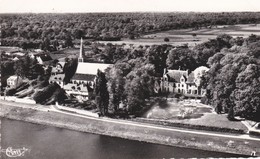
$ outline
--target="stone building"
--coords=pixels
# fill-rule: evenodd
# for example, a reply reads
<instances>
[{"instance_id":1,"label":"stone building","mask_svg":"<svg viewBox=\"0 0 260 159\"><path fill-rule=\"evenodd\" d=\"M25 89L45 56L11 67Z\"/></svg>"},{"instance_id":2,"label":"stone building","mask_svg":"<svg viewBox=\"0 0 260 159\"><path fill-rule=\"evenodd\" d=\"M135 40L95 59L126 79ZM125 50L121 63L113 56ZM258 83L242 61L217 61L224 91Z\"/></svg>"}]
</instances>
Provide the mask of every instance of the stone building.
<instances>
[{"instance_id":1,"label":"stone building","mask_svg":"<svg viewBox=\"0 0 260 159\"><path fill-rule=\"evenodd\" d=\"M201 79L201 78L205 73L205 72L209 70L207 67L203 66L199 67L194 70L190 74L188 70L179 70L181 69L175 70L169 70L165 69L164 72L163 76L161 79L160 86L162 91L165 92L182 94L189 97L201 97L206 94L205 90L200 87Z\"/></svg>"}]
</instances>

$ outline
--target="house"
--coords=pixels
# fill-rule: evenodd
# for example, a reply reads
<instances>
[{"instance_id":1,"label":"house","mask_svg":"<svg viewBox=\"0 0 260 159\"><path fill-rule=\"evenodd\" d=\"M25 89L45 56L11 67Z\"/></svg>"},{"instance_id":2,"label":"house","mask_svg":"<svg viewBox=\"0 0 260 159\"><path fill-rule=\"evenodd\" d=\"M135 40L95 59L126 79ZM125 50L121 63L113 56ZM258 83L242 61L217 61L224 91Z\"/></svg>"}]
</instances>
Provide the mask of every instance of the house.
<instances>
[{"instance_id":1,"label":"house","mask_svg":"<svg viewBox=\"0 0 260 159\"><path fill-rule=\"evenodd\" d=\"M10 88L16 88L20 86L23 82L22 78L20 76L12 75L14 76L10 76L7 80L7 87Z\"/></svg>"},{"instance_id":2,"label":"house","mask_svg":"<svg viewBox=\"0 0 260 159\"><path fill-rule=\"evenodd\" d=\"M31 59L35 58L39 64L43 65L44 64L48 64L54 59L49 55L51 54L43 53L31 53L29 54L30 58L33 58Z\"/></svg>"},{"instance_id":3,"label":"house","mask_svg":"<svg viewBox=\"0 0 260 159\"><path fill-rule=\"evenodd\" d=\"M208 67L202 66L197 68L192 72L190 74L188 70L179 70L181 69L175 70L169 70L165 69L164 72L163 76L160 83L161 89L164 92L175 93L182 94L189 97L203 97L201 96L205 95L205 90L200 87L201 77L210 69L206 68Z\"/></svg>"}]
</instances>

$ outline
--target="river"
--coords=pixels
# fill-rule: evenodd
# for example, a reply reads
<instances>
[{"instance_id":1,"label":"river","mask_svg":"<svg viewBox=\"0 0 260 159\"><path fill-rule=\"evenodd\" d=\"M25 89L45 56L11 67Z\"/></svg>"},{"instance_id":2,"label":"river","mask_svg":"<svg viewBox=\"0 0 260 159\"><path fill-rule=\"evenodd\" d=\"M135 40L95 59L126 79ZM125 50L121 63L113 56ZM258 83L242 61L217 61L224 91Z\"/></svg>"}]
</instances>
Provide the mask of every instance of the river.
<instances>
[{"instance_id":1,"label":"river","mask_svg":"<svg viewBox=\"0 0 260 159\"><path fill-rule=\"evenodd\" d=\"M133 159L144 158L189 158L194 157L198 158L219 157L239 157L239 155L215 152L184 148L160 145L112 137L80 132L59 128L48 126L29 123L2 118L1 121L1 145L2 149L6 149L11 146L14 149L21 148L25 148L29 150L24 153L24 156L16 157L18 159L128 159L135 158ZM1 154L3 159L9 158L3 151Z\"/></svg>"}]
</instances>

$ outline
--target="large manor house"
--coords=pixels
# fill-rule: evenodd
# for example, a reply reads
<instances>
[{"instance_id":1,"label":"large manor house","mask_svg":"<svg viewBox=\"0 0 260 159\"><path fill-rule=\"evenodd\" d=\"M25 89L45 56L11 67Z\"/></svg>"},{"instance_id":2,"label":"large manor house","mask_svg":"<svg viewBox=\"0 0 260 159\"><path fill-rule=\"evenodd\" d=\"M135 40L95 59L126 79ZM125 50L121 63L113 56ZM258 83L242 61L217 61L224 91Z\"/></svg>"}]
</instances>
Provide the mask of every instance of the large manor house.
<instances>
[{"instance_id":1,"label":"large manor house","mask_svg":"<svg viewBox=\"0 0 260 159\"><path fill-rule=\"evenodd\" d=\"M206 90L201 88L200 85L201 81L201 77L210 69L204 66L200 66L190 73L189 72L188 70L179 70L181 69L176 70L172 70L164 69L164 73L160 83L160 87L163 92L174 93L183 94L184 96L191 97L201 97L205 95L206 91Z\"/></svg>"}]
</instances>

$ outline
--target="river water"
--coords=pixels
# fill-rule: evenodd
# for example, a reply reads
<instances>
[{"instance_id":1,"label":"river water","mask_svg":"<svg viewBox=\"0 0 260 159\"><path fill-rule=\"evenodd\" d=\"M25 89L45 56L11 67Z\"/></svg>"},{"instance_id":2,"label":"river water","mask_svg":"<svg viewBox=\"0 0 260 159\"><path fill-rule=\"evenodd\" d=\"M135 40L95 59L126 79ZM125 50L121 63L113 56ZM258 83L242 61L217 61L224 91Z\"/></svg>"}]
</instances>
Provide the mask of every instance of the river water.
<instances>
[{"instance_id":1,"label":"river water","mask_svg":"<svg viewBox=\"0 0 260 159\"><path fill-rule=\"evenodd\" d=\"M129 140L118 138L80 132L59 128L29 123L2 118L1 131L2 142L1 143L2 149L6 149L11 146L14 149L23 148L23 147L29 150L24 153L24 156L16 157L18 159L122 159L155 158L189 158L194 157L198 158L219 157L239 157L238 155L223 153L206 151L193 149L174 147ZM3 159L8 158L5 152L1 153Z\"/></svg>"}]
</instances>

